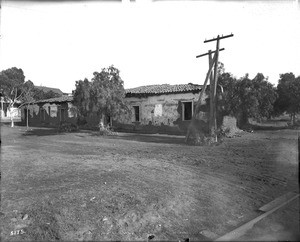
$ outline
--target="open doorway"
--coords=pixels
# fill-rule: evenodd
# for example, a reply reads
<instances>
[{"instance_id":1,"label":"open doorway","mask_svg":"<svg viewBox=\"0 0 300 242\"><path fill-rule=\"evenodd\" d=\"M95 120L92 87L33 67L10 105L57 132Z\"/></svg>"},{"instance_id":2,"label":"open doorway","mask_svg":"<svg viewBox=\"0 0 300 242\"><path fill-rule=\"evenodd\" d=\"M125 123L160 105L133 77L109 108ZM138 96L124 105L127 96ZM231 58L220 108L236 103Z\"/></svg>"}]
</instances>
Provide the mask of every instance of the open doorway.
<instances>
[{"instance_id":1,"label":"open doorway","mask_svg":"<svg viewBox=\"0 0 300 242\"><path fill-rule=\"evenodd\" d=\"M193 115L193 102L189 101L190 102L182 102L182 118L184 121L191 120Z\"/></svg>"}]
</instances>

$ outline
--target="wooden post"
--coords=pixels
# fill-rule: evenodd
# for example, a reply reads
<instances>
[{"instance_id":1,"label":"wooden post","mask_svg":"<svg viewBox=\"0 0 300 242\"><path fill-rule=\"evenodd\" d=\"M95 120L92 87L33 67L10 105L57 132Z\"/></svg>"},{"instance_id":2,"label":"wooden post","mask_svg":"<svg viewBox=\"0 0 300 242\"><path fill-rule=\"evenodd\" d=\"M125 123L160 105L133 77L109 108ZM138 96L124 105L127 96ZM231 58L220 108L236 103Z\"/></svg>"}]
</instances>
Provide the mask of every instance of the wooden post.
<instances>
[{"instance_id":1,"label":"wooden post","mask_svg":"<svg viewBox=\"0 0 300 242\"><path fill-rule=\"evenodd\" d=\"M214 54L214 58L213 56L210 66L209 64L209 69L207 73L205 81L198 100L196 106L195 111L193 116L197 115L196 114L199 110L199 108L201 104L202 97L206 89L207 83L212 71L214 61L216 56ZM211 51L209 52L204 54L198 55L195 57L197 58L205 56L216 52L217 51ZM225 49L223 48L222 48L218 51L222 51Z\"/></svg>"},{"instance_id":2,"label":"wooden post","mask_svg":"<svg viewBox=\"0 0 300 242\"><path fill-rule=\"evenodd\" d=\"M229 35L223 36L222 34L221 38L219 35L215 38L209 40L205 40L204 43L210 42L213 41L217 41L215 54L214 59L214 77L210 87L211 90L210 95L210 118L209 129L212 140L213 141L217 142L217 116L216 97L217 82L218 76L218 63L219 51L221 51L221 49L219 49L219 41L226 38L233 37L233 33Z\"/></svg>"},{"instance_id":3,"label":"wooden post","mask_svg":"<svg viewBox=\"0 0 300 242\"><path fill-rule=\"evenodd\" d=\"M202 89L198 100L197 103L193 117L194 116L195 116L199 109L201 105L201 103L202 97L206 89L207 83L212 71L213 66L213 62L214 62L216 56L214 56L214 57L207 73L205 81Z\"/></svg>"},{"instance_id":4,"label":"wooden post","mask_svg":"<svg viewBox=\"0 0 300 242\"><path fill-rule=\"evenodd\" d=\"M300 164L300 135L298 132L298 168ZM300 184L300 178L298 175L298 181Z\"/></svg>"},{"instance_id":5,"label":"wooden post","mask_svg":"<svg viewBox=\"0 0 300 242\"><path fill-rule=\"evenodd\" d=\"M216 119L215 121L216 115L216 108L214 108L216 104L216 89L217 85L216 83L217 77L217 73L218 55L220 51L224 50L224 48L219 49L219 40L224 38L228 38L233 36L233 34L225 36L222 35L221 37L218 35L217 39L204 40L204 44L205 43L217 40L217 50L213 51L209 51L208 53L197 55L196 58L202 57L206 55L209 55L209 69L207 73L205 81L198 100L196 106L195 111L192 118L192 121L187 131L186 140L187 141L190 135L192 128L192 124L196 118L197 113L198 114L200 107L202 103L202 98L207 86L208 79L210 79L210 86L211 84L210 90L211 94L210 95L211 104L209 125L209 130L211 135L213 134L212 138L213 137L217 138L216 133L217 126L216 125ZM215 67L215 75L213 75L212 70L213 67ZM214 57L212 59L212 53L215 53Z\"/></svg>"},{"instance_id":6,"label":"wooden post","mask_svg":"<svg viewBox=\"0 0 300 242\"><path fill-rule=\"evenodd\" d=\"M213 133L213 127L214 121L213 123L214 117L214 104L213 100L214 94L214 82L213 71L212 74L210 76L210 105L209 122L209 128L211 136ZM214 63L211 57L211 52L209 52L209 65L214 65ZM215 61L217 56L215 53L215 56L214 61Z\"/></svg>"},{"instance_id":7,"label":"wooden post","mask_svg":"<svg viewBox=\"0 0 300 242\"><path fill-rule=\"evenodd\" d=\"M214 70L214 79L213 84L214 82L213 91L213 97L212 95L213 103L213 117L212 128L212 136L215 142L217 142L217 116L216 97L216 93L218 77L218 66L219 48L219 44L220 38L219 40L219 35L218 35L216 47L216 52L215 54L216 56Z\"/></svg>"},{"instance_id":8,"label":"wooden post","mask_svg":"<svg viewBox=\"0 0 300 242\"><path fill-rule=\"evenodd\" d=\"M29 115L28 117L29 111L29 104L27 105L26 116L27 116L26 119L26 125L28 131L29 125Z\"/></svg>"}]
</instances>

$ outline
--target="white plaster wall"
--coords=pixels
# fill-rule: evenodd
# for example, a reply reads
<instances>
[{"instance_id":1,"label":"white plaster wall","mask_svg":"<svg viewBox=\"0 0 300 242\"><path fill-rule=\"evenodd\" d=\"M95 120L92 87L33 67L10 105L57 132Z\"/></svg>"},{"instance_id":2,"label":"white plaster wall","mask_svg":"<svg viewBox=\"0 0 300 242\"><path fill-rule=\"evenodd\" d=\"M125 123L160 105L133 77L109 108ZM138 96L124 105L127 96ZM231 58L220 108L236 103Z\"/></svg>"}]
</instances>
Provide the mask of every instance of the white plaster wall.
<instances>
[{"instance_id":1,"label":"white plaster wall","mask_svg":"<svg viewBox=\"0 0 300 242\"><path fill-rule=\"evenodd\" d=\"M28 110L29 108L29 112L28 112L31 117L33 117L34 114L37 115L39 114L39 106L35 104L30 104ZM21 111L21 118L24 119L25 117L25 110L27 109L27 105L23 105L25 106L22 106Z\"/></svg>"},{"instance_id":2,"label":"white plaster wall","mask_svg":"<svg viewBox=\"0 0 300 242\"><path fill-rule=\"evenodd\" d=\"M68 102L68 117L71 118L76 116L76 112L75 114L74 109L75 108L73 104Z\"/></svg>"},{"instance_id":3,"label":"white plaster wall","mask_svg":"<svg viewBox=\"0 0 300 242\"><path fill-rule=\"evenodd\" d=\"M58 113L59 105L55 104L45 103L41 108L45 110L47 114L48 115L53 118L53 117L57 117L58 115ZM49 111L49 106L50 108L50 114Z\"/></svg>"},{"instance_id":4,"label":"white plaster wall","mask_svg":"<svg viewBox=\"0 0 300 242\"><path fill-rule=\"evenodd\" d=\"M198 102L199 94L187 93L182 94L167 94L156 96L152 96L145 98L140 98L134 97L126 98L130 104L132 115L131 121L119 120L123 123L131 124L134 120L134 111L133 106L140 106L140 124L147 125L150 121L154 125L161 125L162 123L165 125L174 126L173 122L180 118L177 110L179 101L193 101L194 103Z\"/></svg>"}]
</instances>

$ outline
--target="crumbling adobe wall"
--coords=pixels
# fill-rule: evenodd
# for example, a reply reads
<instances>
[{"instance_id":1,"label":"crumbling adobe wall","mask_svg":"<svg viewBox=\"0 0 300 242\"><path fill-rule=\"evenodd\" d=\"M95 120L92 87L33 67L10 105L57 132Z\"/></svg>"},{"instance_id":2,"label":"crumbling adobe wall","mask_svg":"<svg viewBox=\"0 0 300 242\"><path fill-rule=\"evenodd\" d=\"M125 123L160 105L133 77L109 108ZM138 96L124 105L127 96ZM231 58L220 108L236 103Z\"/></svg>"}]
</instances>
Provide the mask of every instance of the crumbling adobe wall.
<instances>
[{"instance_id":1,"label":"crumbling adobe wall","mask_svg":"<svg viewBox=\"0 0 300 242\"><path fill-rule=\"evenodd\" d=\"M55 126L60 125L61 121L73 123L75 124L76 122L76 115L75 115L73 110L72 109L72 104L70 103L62 103L58 104L54 103L38 103L36 104L30 104L29 107L25 104L21 109L21 115L22 123L26 125L26 117L27 109L28 107L29 121L29 125L32 126ZM59 113L61 109L65 109L65 114L64 118L60 117L60 113ZM43 109L45 113L42 112Z\"/></svg>"},{"instance_id":2,"label":"crumbling adobe wall","mask_svg":"<svg viewBox=\"0 0 300 242\"><path fill-rule=\"evenodd\" d=\"M131 111L132 113L130 118L126 120L122 118L114 122L114 126L118 129L127 131L131 132L133 131L151 133L159 133L182 134L186 133L186 128L190 122L189 120L183 120L182 115L182 102L192 102L194 106L199 97L199 93L181 93L179 94L168 94L153 96L139 98L135 97L126 98L130 105ZM139 106L140 114L140 118L139 122L135 122L134 110L133 106Z\"/></svg>"},{"instance_id":3,"label":"crumbling adobe wall","mask_svg":"<svg viewBox=\"0 0 300 242\"><path fill-rule=\"evenodd\" d=\"M140 106L140 118L139 125L151 125L158 126L163 125L174 126L176 125L175 121L181 118L181 113L178 112L178 107L180 104L180 102L186 101L190 101L195 102L200 94L186 93L180 94L166 94L162 95L152 96L141 98L134 97L126 98L130 104L131 112L132 110L131 120L118 120L122 123L127 124L131 124L135 122L134 117L134 111L133 106Z\"/></svg>"},{"instance_id":4,"label":"crumbling adobe wall","mask_svg":"<svg viewBox=\"0 0 300 242\"><path fill-rule=\"evenodd\" d=\"M185 93L183 94L170 94L138 98L136 97L126 98L130 105L131 111L132 113L130 119L120 119L114 121L113 125L117 130L121 130L129 132L158 133L178 134L185 135L192 120L183 120L182 110L183 102L192 102L194 106L194 110L199 97L199 93L195 94L191 93ZM196 116L196 121L194 121L194 128L198 131L207 134L209 125L209 98L206 92L203 96L200 109ZM229 120L235 119L228 117L223 125L222 103L220 102L218 107L217 126L225 128L229 124ZM135 122L135 119L133 106L139 106L140 114L140 118L139 122Z\"/></svg>"}]
</instances>

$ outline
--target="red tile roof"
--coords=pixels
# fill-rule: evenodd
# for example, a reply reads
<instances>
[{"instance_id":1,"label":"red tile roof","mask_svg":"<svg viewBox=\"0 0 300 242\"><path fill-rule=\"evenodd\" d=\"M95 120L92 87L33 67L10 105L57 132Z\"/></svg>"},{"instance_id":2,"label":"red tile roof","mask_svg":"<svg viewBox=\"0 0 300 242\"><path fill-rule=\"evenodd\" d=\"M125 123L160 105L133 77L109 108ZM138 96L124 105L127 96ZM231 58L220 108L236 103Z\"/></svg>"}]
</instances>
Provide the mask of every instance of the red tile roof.
<instances>
[{"instance_id":1,"label":"red tile roof","mask_svg":"<svg viewBox=\"0 0 300 242\"><path fill-rule=\"evenodd\" d=\"M185 84L169 85L171 84L154 85L142 86L134 88L127 89L125 90L126 94L126 97L139 96L145 96L160 95L165 94L184 93L191 92L196 93L201 91L202 87L202 85L198 85L189 83L190 84ZM74 97L70 96L62 96L60 97L47 99L43 100L39 100L34 103L55 103L68 102L72 102Z\"/></svg>"},{"instance_id":2,"label":"red tile roof","mask_svg":"<svg viewBox=\"0 0 300 242\"><path fill-rule=\"evenodd\" d=\"M69 102L73 101L73 97L71 96L62 96L60 97L47 99L41 100L39 100L33 103L56 103Z\"/></svg>"},{"instance_id":3,"label":"red tile roof","mask_svg":"<svg viewBox=\"0 0 300 242\"><path fill-rule=\"evenodd\" d=\"M169 85L171 84L154 85L142 86L134 88L126 89L126 95L127 97L132 96L137 96L141 95L145 96L154 95L168 94L175 93L198 92L202 90L202 85L198 85L189 83L190 84L185 84Z\"/></svg>"},{"instance_id":4,"label":"red tile roof","mask_svg":"<svg viewBox=\"0 0 300 242\"><path fill-rule=\"evenodd\" d=\"M46 93L46 92L53 91L55 93L60 94L58 95L63 95L63 93L60 89L56 88L54 88L43 86L36 86L34 87L40 90L41 90Z\"/></svg>"}]
</instances>

